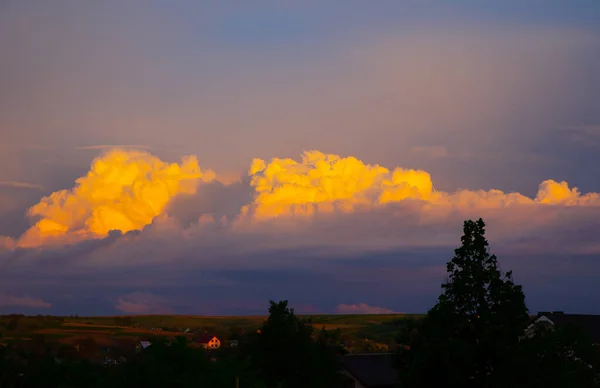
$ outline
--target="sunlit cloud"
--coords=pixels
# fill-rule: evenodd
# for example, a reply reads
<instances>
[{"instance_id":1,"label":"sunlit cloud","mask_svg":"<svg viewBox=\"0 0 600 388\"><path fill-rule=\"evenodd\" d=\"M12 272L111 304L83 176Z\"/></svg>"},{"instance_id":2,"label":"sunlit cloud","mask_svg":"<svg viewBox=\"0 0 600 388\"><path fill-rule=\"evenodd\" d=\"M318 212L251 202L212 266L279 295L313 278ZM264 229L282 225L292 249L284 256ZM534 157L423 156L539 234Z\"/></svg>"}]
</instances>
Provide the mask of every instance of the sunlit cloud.
<instances>
[{"instance_id":1,"label":"sunlit cloud","mask_svg":"<svg viewBox=\"0 0 600 388\"><path fill-rule=\"evenodd\" d=\"M164 162L156 157L144 152L114 149L93 161L91 168L87 175L76 180L76 186L71 190L61 190L46 197L28 210L28 217L40 219L20 239L20 246L35 246L63 236L75 241L85 238L106 236L110 230L118 230L124 233L133 230L138 230L151 223L154 217L161 214L171 199L178 194L193 194L199 181L211 181L215 175L210 171L202 171L199 166L195 157L184 157L181 164Z\"/></svg>"},{"instance_id":2,"label":"sunlit cloud","mask_svg":"<svg viewBox=\"0 0 600 388\"><path fill-rule=\"evenodd\" d=\"M201 170L195 157L184 157L181 164L165 162L147 152L113 149L94 160L87 175L78 179L75 187L50 194L28 210L28 216L39 220L17 241L20 247L37 246L53 243L73 243L85 239L106 237L112 229L121 233L140 231L147 236L173 233L190 236L212 233L236 235L240 233L270 233L268 230L313 229L318 225L330 225L352 214L352 224L375 217L388 224L410 223L412 217L420 224L442 224L458 217L486 215L510 224L524 215L538 214L536 219L544 220L556 213L554 208L589 207L600 208L600 196L597 192L583 194L563 181L546 180L540 184L536 197L528 197L517 192L508 193L498 190L461 190L450 192L436 190L431 175L425 171L368 164L354 157L346 157L314 151L305 152L299 160L274 158L268 161L257 159L252 161L247 178L217 186L209 186L216 178L211 170ZM193 197L212 195L213 199L206 202ZM324 238L335 239L334 235L345 236L340 230ZM172 207L181 196L190 199ZM205 186L220 190L212 192L200 189ZM12 246L12 240L6 240L3 245ZM195 214L196 219L189 219L188 214Z\"/></svg>"}]
</instances>

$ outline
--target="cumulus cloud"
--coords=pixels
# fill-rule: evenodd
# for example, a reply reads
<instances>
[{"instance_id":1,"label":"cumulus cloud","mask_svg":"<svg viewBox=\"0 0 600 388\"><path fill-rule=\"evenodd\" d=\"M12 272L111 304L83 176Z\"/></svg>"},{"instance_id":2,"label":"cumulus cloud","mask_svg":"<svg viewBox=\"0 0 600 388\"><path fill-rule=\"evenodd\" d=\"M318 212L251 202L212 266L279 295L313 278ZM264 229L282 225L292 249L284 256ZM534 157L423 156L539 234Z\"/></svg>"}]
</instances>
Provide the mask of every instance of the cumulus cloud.
<instances>
[{"instance_id":1,"label":"cumulus cloud","mask_svg":"<svg viewBox=\"0 0 600 388\"><path fill-rule=\"evenodd\" d=\"M382 307L370 306L364 303L357 304L341 304L336 307L336 312L343 314L392 314L397 313L392 310L387 308Z\"/></svg>"},{"instance_id":2,"label":"cumulus cloud","mask_svg":"<svg viewBox=\"0 0 600 388\"><path fill-rule=\"evenodd\" d=\"M369 165L353 157L345 157L313 151L303 153L301 161L275 158L268 162L258 159L253 160L249 173L252 178L250 183L256 192L253 203L242 210L242 214L249 214L258 219L270 218L286 215L311 215L317 212L345 212L374 207L379 207L410 200L427 204L424 211L442 214L452 210L471 209L498 209L522 205L563 205L567 206L588 205L600 206L600 195L596 193L581 194L577 188L570 188L567 182L559 182L548 180L541 183L536 198L529 198L519 193L505 193L499 190L461 190L451 193L435 190L430 174L425 171L399 168L391 170L378 165Z\"/></svg>"},{"instance_id":3,"label":"cumulus cloud","mask_svg":"<svg viewBox=\"0 0 600 388\"><path fill-rule=\"evenodd\" d=\"M166 163L149 153L129 150L113 149L93 161L90 170L87 175L76 180L76 186L71 190L61 190L41 199L39 203L28 209L28 216L40 220L21 237L19 244L23 246L35 246L59 237L67 237L73 240L85 238L106 236L110 230L119 230L123 232L139 229L151 223L154 217L161 214L171 199L180 194L190 194L195 192L198 182L213 180L214 174L210 171L201 171L195 157L184 157L181 164Z\"/></svg>"},{"instance_id":4,"label":"cumulus cloud","mask_svg":"<svg viewBox=\"0 0 600 388\"><path fill-rule=\"evenodd\" d=\"M19 307L39 309L42 308L46 309L52 307L52 304L45 301L41 299L28 296L15 296L8 294L4 293L0 293L0 307L5 307L12 308Z\"/></svg>"},{"instance_id":5,"label":"cumulus cloud","mask_svg":"<svg viewBox=\"0 0 600 388\"><path fill-rule=\"evenodd\" d=\"M173 311L169 304L168 300L160 296L155 295L151 293L139 292L136 292L118 297L115 302L115 308L120 311L130 314L150 314L169 313Z\"/></svg>"},{"instance_id":6,"label":"cumulus cloud","mask_svg":"<svg viewBox=\"0 0 600 388\"><path fill-rule=\"evenodd\" d=\"M343 158L337 155L322 153L318 151L310 151L304 153L300 162L289 159L274 158L268 163L257 158L253 161L248 174L252 175L251 185L256 192L252 210L253 216L259 218L268 218L288 213L299 214L312 214L319 205L321 210L330 211L336 210L351 211L364 205L381 204L400 201L404 199L428 199L432 194L432 185L430 175L423 171L396 169L392 172L378 165L368 165L353 157Z\"/></svg>"},{"instance_id":7,"label":"cumulus cloud","mask_svg":"<svg viewBox=\"0 0 600 388\"><path fill-rule=\"evenodd\" d=\"M181 164L170 164L146 152L114 149L94 160L87 175L78 179L73 189L54 192L29 209L28 216L41 219L18 239L17 245L22 248L60 243L73 243L86 239L104 239L112 229L127 236L110 238L111 249L122 250L146 251L156 243L170 252L168 256L185 255L186 249L195 249L203 256L221 244L233 246L244 241L244 249L265 247L284 249L298 244L312 246L338 245L341 249L349 244L383 248L405 244L447 244L449 239L441 231L450 226L455 227L462 219L482 216L494 222L496 236L511 238L548 230L566 214L580 218L597 214L600 208L600 195L596 192L583 194L563 181L546 180L540 184L534 197L497 190L459 190L452 192L437 190L430 174L422 170L386 167L366 163L354 157L346 157L314 151L306 151L299 160L274 158L269 161L254 159L245 179L227 184L215 180L213 171L201 170L195 157L184 158ZM4 248L15 247L14 239L2 238Z\"/></svg>"}]
</instances>

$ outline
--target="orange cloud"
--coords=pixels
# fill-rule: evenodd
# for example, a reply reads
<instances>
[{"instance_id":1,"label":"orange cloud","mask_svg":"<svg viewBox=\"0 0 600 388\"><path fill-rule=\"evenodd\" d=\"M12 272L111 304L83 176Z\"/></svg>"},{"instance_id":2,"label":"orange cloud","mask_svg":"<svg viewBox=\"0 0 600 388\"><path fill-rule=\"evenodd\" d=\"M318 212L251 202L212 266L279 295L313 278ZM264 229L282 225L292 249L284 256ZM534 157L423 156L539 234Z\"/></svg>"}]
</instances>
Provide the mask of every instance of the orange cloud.
<instances>
[{"instance_id":1,"label":"orange cloud","mask_svg":"<svg viewBox=\"0 0 600 388\"><path fill-rule=\"evenodd\" d=\"M251 185L257 193L253 203L242 210L244 214L252 213L253 217L261 219L275 217L287 214L312 214L318 211L330 212L334 210L349 211L375 204L381 204L400 201L404 199L419 199L426 200L431 199L433 186L430 176L427 172L418 170L406 170L399 168L392 171L378 165L368 165L353 157L344 158L337 155L325 154L318 151L310 151L304 153L300 162L289 159L274 158L268 163L259 159L254 159L248 173L251 177Z\"/></svg>"},{"instance_id":2,"label":"orange cloud","mask_svg":"<svg viewBox=\"0 0 600 388\"><path fill-rule=\"evenodd\" d=\"M151 154L141 151L115 149L94 160L87 175L77 179L74 189L54 192L29 209L28 215L40 219L18 239L18 245L24 247L38 246L55 242L70 243L84 239L108 236L109 230L118 230L124 233L156 223L147 233L166 227L179 233L206 233L206 227L217 226L226 232L231 227L264 225L261 221L288 219L291 226L299 226L297 221L310 222L319 214L371 212L374 217L406 217L396 203L419 214L419 223L436 223L454 214L467 217L488 215L488 210L512 219L523 213L524 208L541 210L547 206L600 206L600 194L594 193L582 194L566 182L545 181L540 184L537 195L533 198L517 193L506 193L499 190L462 190L447 192L435 190L430 174L421 170L397 168L393 169L367 164L353 157L346 157L314 151L305 152L300 160L273 158L269 162L254 158L248 172L248 182L253 193L250 202L240 206L237 220L229 225L228 220L212 213L210 208L202 209L195 223L199 228L185 232L186 226L176 217L168 213L168 205L180 194L195 194L198 183L212 181L215 177L214 172L201 170L195 157L185 157L180 164L164 162ZM11 249L16 243L8 238L0 244ZM507 214L509 208L516 209Z\"/></svg>"},{"instance_id":3,"label":"orange cloud","mask_svg":"<svg viewBox=\"0 0 600 388\"><path fill-rule=\"evenodd\" d=\"M536 198L530 198L518 193L505 193L499 190L461 190L451 193L435 190L430 174L424 171L398 168L392 170L376 165L366 164L353 157L344 158L336 155L326 154L316 151L304 152L300 161L275 158L268 162L258 159L254 160L249 171L252 186L256 193L253 203L243 208L242 215L249 215L254 219L269 219L287 215L312 215L316 213L339 211L345 212L383 206L408 200L417 200L429 206L424 208L442 213L456 209L464 210L473 209L498 209L519 205L600 205L600 197L599 193L580 194L577 188L569 188L568 183L548 180L541 183Z\"/></svg>"},{"instance_id":4,"label":"orange cloud","mask_svg":"<svg viewBox=\"0 0 600 388\"><path fill-rule=\"evenodd\" d=\"M102 237L107 235L110 230L119 230L125 232L142 228L151 223L155 216L162 214L170 200L179 194L193 194L199 181L211 181L214 177L214 173L199 168L196 158L192 156L183 158L181 164L164 162L158 158L146 152L120 149L114 149L93 161L87 175L76 180L74 189L57 191L46 197L28 210L28 216L40 219L37 223L24 233L19 242L21 246L36 246L53 240L58 237L61 242L77 240L88 237Z\"/></svg>"},{"instance_id":5,"label":"orange cloud","mask_svg":"<svg viewBox=\"0 0 600 388\"><path fill-rule=\"evenodd\" d=\"M0 249L4 248L5 249L14 249L16 246L16 242L13 238L6 236L1 236L0 234Z\"/></svg>"}]
</instances>

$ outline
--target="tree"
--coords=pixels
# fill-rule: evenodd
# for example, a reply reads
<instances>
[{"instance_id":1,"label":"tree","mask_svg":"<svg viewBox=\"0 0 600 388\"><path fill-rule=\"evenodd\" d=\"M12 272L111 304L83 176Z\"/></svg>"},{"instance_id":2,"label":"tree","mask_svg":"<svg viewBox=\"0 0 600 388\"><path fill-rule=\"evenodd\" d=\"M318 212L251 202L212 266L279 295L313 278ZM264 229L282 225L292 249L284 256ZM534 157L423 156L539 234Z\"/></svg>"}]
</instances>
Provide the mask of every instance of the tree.
<instances>
[{"instance_id":1,"label":"tree","mask_svg":"<svg viewBox=\"0 0 600 388\"><path fill-rule=\"evenodd\" d=\"M264 387L255 377L247 364L238 360L225 358L212 361L202 348L194 348L188 345L186 337L180 336L170 343L161 338L152 341L152 345L146 349L142 357L138 357L120 366L102 380L97 386L114 388L125 387L166 387L170 388L205 387L223 388L233 386L237 375L242 386L250 388L260 388Z\"/></svg>"},{"instance_id":2,"label":"tree","mask_svg":"<svg viewBox=\"0 0 600 388\"><path fill-rule=\"evenodd\" d=\"M520 369L517 373L524 377L516 383L511 385L517 388L524 388L542 386L548 388L578 388L597 387L596 377L597 351L591 339L578 327L569 325L549 329L538 326L531 336L522 339L520 346L520 351L515 363L515 369Z\"/></svg>"},{"instance_id":3,"label":"tree","mask_svg":"<svg viewBox=\"0 0 600 388\"><path fill-rule=\"evenodd\" d=\"M440 385L450 387L491 387L511 380L513 371L512 365L518 350L519 340L529 319L522 287L514 284L511 270L504 274L499 270L496 256L489 254L483 219L475 221L469 220L464 222L462 245L455 250L455 255L447 264L448 279L442 286L444 291L440 296L437 303L417 326L406 327L400 341L398 358L402 385L409 387L426 387Z\"/></svg>"},{"instance_id":4,"label":"tree","mask_svg":"<svg viewBox=\"0 0 600 388\"><path fill-rule=\"evenodd\" d=\"M318 340L314 340L312 327L303 323L288 306L288 301L281 301L277 303L270 301L269 316L247 349L255 369L261 372L261 378L266 382L268 387L283 387L287 388L304 387L327 387L336 386L339 378L339 366L333 350L327 346L326 333L321 333Z\"/></svg>"}]
</instances>

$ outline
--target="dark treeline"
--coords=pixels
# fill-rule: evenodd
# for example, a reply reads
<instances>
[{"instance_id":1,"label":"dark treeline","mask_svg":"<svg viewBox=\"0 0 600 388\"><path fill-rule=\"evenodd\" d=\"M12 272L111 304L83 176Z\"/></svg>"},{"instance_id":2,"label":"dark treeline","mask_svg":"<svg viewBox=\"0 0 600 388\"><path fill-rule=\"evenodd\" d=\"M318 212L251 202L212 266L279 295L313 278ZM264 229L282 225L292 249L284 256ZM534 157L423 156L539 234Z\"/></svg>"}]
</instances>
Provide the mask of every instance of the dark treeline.
<instances>
[{"instance_id":1,"label":"dark treeline","mask_svg":"<svg viewBox=\"0 0 600 388\"><path fill-rule=\"evenodd\" d=\"M532 325L522 288L513 281L512 272L501 272L496 256L489 253L484 221L465 221L460 245L447 265L447 277L437 303L423 319L393 322L399 329L394 367L398 370L398 386L404 388L448 387L453 388L537 387L552 388L582 388L598 386L596 347L578 328L568 326L549 329ZM117 367L109 367L73 358L58 358L52 351L34 352L8 347L0 348L0 388L25 387L145 387L178 388L193 387L292 388L349 387L348 382L341 372L341 357L339 351L339 332L314 331L311 324L298 318L286 301L276 302L270 301L268 318L257 331L241 335L238 347L207 351L190 345L185 337L169 340L153 339L152 345ZM14 320L17 325L19 317L15 315Z\"/></svg>"}]
</instances>

